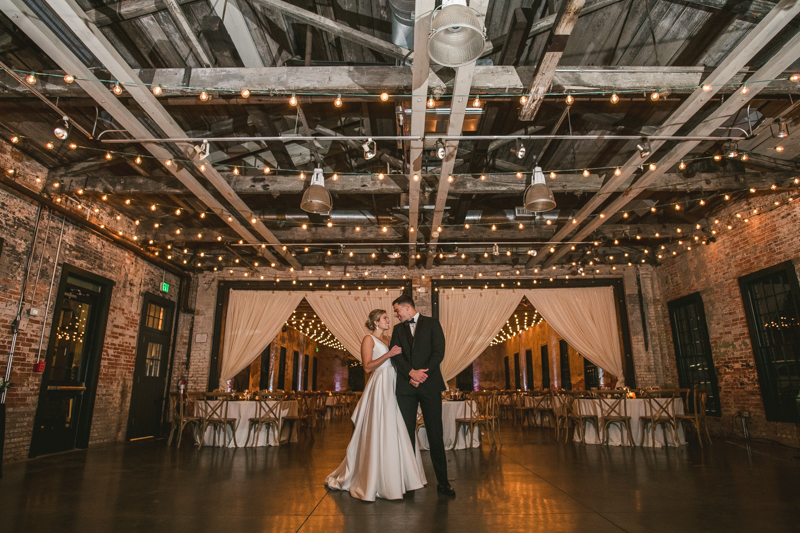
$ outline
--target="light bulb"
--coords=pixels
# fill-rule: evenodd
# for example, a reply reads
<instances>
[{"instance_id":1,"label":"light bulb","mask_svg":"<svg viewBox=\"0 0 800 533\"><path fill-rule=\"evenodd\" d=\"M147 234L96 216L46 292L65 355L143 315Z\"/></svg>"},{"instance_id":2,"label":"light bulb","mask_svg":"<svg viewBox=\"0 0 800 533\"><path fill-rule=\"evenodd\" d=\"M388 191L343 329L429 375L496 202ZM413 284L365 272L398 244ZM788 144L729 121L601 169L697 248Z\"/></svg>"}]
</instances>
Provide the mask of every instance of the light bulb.
<instances>
[{"instance_id":1,"label":"light bulb","mask_svg":"<svg viewBox=\"0 0 800 533\"><path fill-rule=\"evenodd\" d=\"M269 174L271 170L269 166L265 166L263 169L263 173L265 174Z\"/></svg>"},{"instance_id":2,"label":"light bulb","mask_svg":"<svg viewBox=\"0 0 800 533\"><path fill-rule=\"evenodd\" d=\"M385 176L384 173L379 173L377 177L378 177L379 180L384 180Z\"/></svg>"},{"instance_id":3,"label":"light bulb","mask_svg":"<svg viewBox=\"0 0 800 533\"><path fill-rule=\"evenodd\" d=\"M234 175L239 175L240 172L239 171L238 167L235 166L232 171Z\"/></svg>"},{"instance_id":4,"label":"light bulb","mask_svg":"<svg viewBox=\"0 0 800 533\"><path fill-rule=\"evenodd\" d=\"M620 167L616 167L614 173L616 176L620 176L622 172Z\"/></svg>"},{"instance_id":5,"label":"light bulb","mask_svg":"<svg viewBox=\"0 0 800 533\"><path fill-rule=\"evenodd\" d=\"M333 174L332 179L334 181L338 181L338 174Z\"/></svg>"},{"instance_id":6,"label":"light bulb","mask_svg":"<svg viewBox=\"0 0 800 533\"><path fill-rule=\"evenodd\" d=\"M780 145L779 145L775 147L775 150L778 152L782 152L784 151L784 147Z\"/></svg>"},{"instance_id":7,"label":"light bulb","mask_svg":"<svg viewBox=\"0 0 800 533\"><path fill-rule=\"evenodd\" d=\"M481 102L478 94L476 96L472 103L472 107L476 108L480 108L481 106Z\"/></svg>"},{"instance_id":8,"label":"light bulb","mask_svg":"<svg viewBox=\"0 0 800 533\"><path fill-rule=\"evenodd\" d=\"M549 176L551 180L552 179L555 179L557 176L558 175L554 172L550 172Z\"/></svg>"},{"instance_id":9,"label":"light bulb","mask_svg":"<svg viewBox=\"0 0 800 533\"><path fill-rule=\"evenodd\" d=\"M18 143L20 139L18 136L15 135L10 138L11 143L16 144Z\"/></svg>"},{"instance_id":10,"label":"light bulb","mask_svg":"<svg viewBox=\"0 0 800 533\"><path fill-rule=\"evenodd\" d=\"M211 96L207 93L205 89L199 94L199 99L204 102L206 102L210 100L211 98Z\"/></svg>"},{"instance_id":11,"label":"light bulb","mask_svg":"<svg viewBox=\"0 0 800 533\"><path fill-rule=\"evenodd\" d=\"M71 74L66 74L63 79L64 79L65 82L69 84L69 83L73 83L75 79L74 76L70 75Z\"/></svg>"},{"instance_id":12,"label":"light bulb","mask_svg":"<svg viewBox=\"0 0 800 533\"><path fill-rule=\"evenodd\" d=\"M427 101L427 106L428 108L432 108L435 106L435 102L432 96L431 95Z\"/></svg>"},{"instance_id":13,"label":"light bulb","mask_svg":"<svg viewBox=\"0 0 800 533\"><path fill-rule=\"evenodd\" d=\"M73 143L70 143L69 146L69 148L73 150L77 149L77 144Z\"/></svg>"},{"instance_id":14,"label":"light bulb","mask_svg":"<svg viewBox=\"0 0 800 533\"><path fill-rule=\"evenodd\" d=\"M121 95L123 91L122 92L122 88L118 82L112 87L112 92L116 95Z\"/></svg>"},{"instance_id":15,"label":"light bulb","mask_svg":"<svg viewBox=\"0 0 800 533\"><path fill-rule=\"evenodd\" d=\"M334 101L334 105L337 107L341 107L343 102L342 103L341 95L339 94Z\"/></svg>"},{"instance_id":16,"label":"light bulb","mask_svg":"<svg viewBox=\"0 0 800 533\"><path fill-rule=\"evenodd\" d=\"M740 90L741 95L745 95L749 93L749 90L746 84L744 84Z\"/></svg>"},{"instance_id":17,"label":"light bulb","mask_svg":"<svg viewBox=\"0 0 800 533\"><path fill-rule=\"evenodd\" d=\"M107 160L111 160L112 158L112 154L109 152L108 151L105 155L105 157Z\"/></svg>"},{"instance_id":18,"label":"light bulb","mask_svg":"<svg viewBox=\"0 0 800 533\"><path fill-rule=\"evenodd\" d=\"M741 155L741 160L743 161L747 161L749 158L748 154L745 153Z\"/></svg>"},{"instance_id":19,"label":"light bulb","mask_svg":"<svg viewBox=\"0 0 800 533\"><path fill-rule=\"evenodd\" d=\"M524 105L527 103L528 99L529 98L525 95L522 95L519 100L520 102L520 104Z\"/></svg>"},{"instance_id":20,"label":"light bulb","mask_svg":"<svg viewBox=\"0 0 800 533\"><path fill-rule=\"evenodd\" d=\"M657 169L657 165L655 163L651 163L649 166L649 170L651 171L655 171Z\"/></svg>"},{"instance_id":21,"label":"light bulb","mask_svg":"<svg viewBox=\"0 0 800 533\"><path fill-rule=\"evenodd\" d=\"M173 163L171 159L169 159L164 162L165 166L170 167L172 164Z\"/></svg>"},{"instance_id":22,"label":"light bulb","mask_svg":"<svg viewBox=\"0 0 800 533\"><path fill-rule=\"evenodd\" d=\"M152 93L156 96L160 96L163 92L163 90L161 86L159 85L155 85L153 86L152 87Z\"/></svg>"},{"instance_id":23,"label":"light bulb","mask_svg":"<svg viewBox=\"0 0 800 533\"><path fill-rule=\"evenodd\" d=\"M617 94L614 91L611 96L610 100L612 104L615 104L619 102L619 98Z\"/></svg>"},{"instance_id":24,"label":"light bulb","mask_svg":"<svg viewBox=\"0 0 800 533\"><path fill-rule=\"evenodd\" d=\"M703 86L702 84L702 90L705 92L709 92L712 90L712 86L708 84L704 84Z\"/></svg>"},{"instance_id":25,"label":"light bulb","mask_svg":"<svg viewBox=\"0 0 800 533\"><path fill-rule=\"evenodd\" d=\"M486 180L486 176L485 175L481 175L480 178L481 181L485 181Z\"/></svg>"},{"instance_id":26,"label":"light bulb","mask_svg":"<svg viewBox=\"0 0 800 533\"><path fill-rule=\"evenodd\" d=\"M657 91L655 91L651 93L650 98L652 101L656 101L659 100L660 96L660 93Z\"/></svg>"},{"instance_id":27,"label":"light bulb","mask_svg":"<svg viewBox=\"0 0 800 533\"><path fill-rule=\"evenodd\" d=\"M250 90L246 88L243 88L240 93L243 98L249 98L249 97L251 94Z\"/></svg>"},{"instance_id":28,"label":"light bulb","mask_svg":"<svg viewBox=\"0 0 800 533\"><path fill-rule=\"evenodd\" d=\"M565 100L567 105L572 105L574 102L574 98L571 94L567 94L566 98Z\"/></svg>"},{"instance_id":29,"label":"light bulb","mask_svg":"<svg viewBox=\"0 0 800 533\"><path fill-rule=\"evenodd\" d=\"M679 169L682 170L686 169L686 164L682 159L681 162L679 164Z\"/></svg>"},{"instance_id":30,"label":"light bulb","mask_svg":"<svg viewBox=\"0 0 800 533\"><path fill-rule=\"evenodd\" d=\"M381 101L388 101L389 97L388 93L384 92L382 92L380 96Z\"/></svg>"},{"instance_id":31,"label":"light bulb","mask_svg":"<svg viewBox=\"0 0 800 533\"><path fill-rule=\"evenodd\" d=\"M590 173L588 169L584 169L586 170L583 170L583 177L589 177L590 175Z\"/></svg>"},{"instance_id":32,"label":"light bulb","mask_svg":"<svg viewBox=\"0 0 800 533\"><path fill-rule=\"evenodd\" d=\"M29 85L33 85L36 83L37 79L34 73L32 71L25 79L26 79L26 81Z\"/></svg>"},{"instance_id":33,"label":"light bulb","mask_svg":"<svg viewBox=\"0 0 800 533\"><path fill-rule=\"evenodd\" d=\"M796 82L800 81L800 74L794 74L790 76L789 80L792 82Z\"/></svg>"},{"instance_id":34,"label":"light bulb","mask_svg":"<svg viewBox=\"0 0 800 533\"><path fill-rule=\"evenodd\" d=\"M293 92L289 100L289 104L292 106L296 106L298 102L296 97L294 93Z\"/></svg>"}]
</instances>

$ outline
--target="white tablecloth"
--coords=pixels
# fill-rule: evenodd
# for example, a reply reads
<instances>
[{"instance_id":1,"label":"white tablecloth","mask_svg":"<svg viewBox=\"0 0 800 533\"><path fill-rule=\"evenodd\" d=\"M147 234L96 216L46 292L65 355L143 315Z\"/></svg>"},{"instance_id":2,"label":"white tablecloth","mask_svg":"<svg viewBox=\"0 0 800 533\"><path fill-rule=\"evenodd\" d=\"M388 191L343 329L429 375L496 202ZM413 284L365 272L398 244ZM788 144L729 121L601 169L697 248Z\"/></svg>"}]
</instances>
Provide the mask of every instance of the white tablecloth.
<instances>
[{"instance_id":1,"label":"white tablecloth","mask_svg":"<svg viewBox=\"0 0 800 533\"><path fill-rule=\"evenodd\" d=\"M640 417L649 414L647 399L636 398L638 399L627 399L627 414L631 417L630 424L634 443L638 446L654 447L671 446L676 446L671 427L660 425L656 428L655 437L655 443L653 443L649 423L646 424L646 430L643 437L642 432L644 424ZM597 414L600 422L600 435L601 441L598 441L594 421L585 421L585 444L601 444L603 438L601 408L600 401L596 399L578 399L578 406L580 414ZM609 445L621 446L626 443L627 435L621 434L624 430L618 422L608 426L609 437L608 441ZM678 431L680 445L687 444L682 425ZM676 414L684 414L682 401L675 401ZM532 406L534 402L533 397L525 397L526 405ZM580 443L580 434L575 430L575 441ZM557 401L556 412L562 410L563 406ZM545 425L550 425L550 417L545 417ZM546 399L542 406L550 406ZM655 399L660 403L668 399Z\"/></svg>"},{"instance_id":2,"label":"white tablecloth","mask_svg":"<svg viewBox=\"0 0 800 533\"><path fill-rule=\"evenodd\" d=\"M243 447L247 439L249 419L256 416L256 401L229 401L227 417L237 419L235 433L238 446ZM279 446L274 428L269 429L264 428L260 431L257 440L252 434L248 446ZM280 439L280 443L297 442L296 423L283 423ZM282 410L282 416L297 416L297 400L284 400ZM229 425L224 440L218 431L217 446L224 447L226 441L229 441L228 447L234 447ZM213 427L206 430L204 445L209 446L213 445ZM209 401L204 403L215 405L219 401ZM268 402L273 406L278 402ZM266 437L269 432L269 438Z\"/></svg>"},{"instance_id":3,"label":"white tablecloth","mask_svg":"<svg viewBox=\"0 0 800 533\"><path fill-rule=\"evenodd\" d=\"M443 436L445 449L465 449L469 447L469 441L467 427L462 427L459 433L458 440L458 447L454 448L456 441L456 424L455 419L467 417L466 408L467 401L442 401L442 408ZM429 450L429 445L426 430L423 426L418 433L418 443L421 450ZM481 429L479 428L473 432L472 443L474 447L480 447L480 435Z\"/></svg>"}]
</instances>

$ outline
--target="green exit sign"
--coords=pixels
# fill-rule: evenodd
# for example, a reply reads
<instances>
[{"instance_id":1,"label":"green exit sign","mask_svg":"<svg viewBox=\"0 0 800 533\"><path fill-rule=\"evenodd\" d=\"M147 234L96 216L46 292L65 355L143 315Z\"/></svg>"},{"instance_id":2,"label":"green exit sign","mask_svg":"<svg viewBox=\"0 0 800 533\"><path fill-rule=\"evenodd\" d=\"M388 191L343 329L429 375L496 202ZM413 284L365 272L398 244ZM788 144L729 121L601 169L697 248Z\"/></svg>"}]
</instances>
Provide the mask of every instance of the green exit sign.
<instances>
[{"instance_id":1,"label":"green exit sign","mask_svg":"<svg viewBox=\"0 0 800 533\"><path fill-rule=\"evenodd\" d=\"M170 288L170 285L167 283L162 281L160 290L164 293L168 293Z\"/></svg>"}]
</instances>

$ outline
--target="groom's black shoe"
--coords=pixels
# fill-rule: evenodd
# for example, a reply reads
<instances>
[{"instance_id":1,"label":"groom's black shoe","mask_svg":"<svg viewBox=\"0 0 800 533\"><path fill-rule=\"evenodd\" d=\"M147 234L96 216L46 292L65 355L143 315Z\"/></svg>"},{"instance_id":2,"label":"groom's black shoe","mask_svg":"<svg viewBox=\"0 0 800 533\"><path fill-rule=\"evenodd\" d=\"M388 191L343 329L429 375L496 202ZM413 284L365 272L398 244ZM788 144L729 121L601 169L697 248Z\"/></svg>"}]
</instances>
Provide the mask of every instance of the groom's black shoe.
<instances>
[{"instance_id":1,"label":"groom's black shoe","mask_svg":"<svg viewBox=\"0 0 800 533\"><path fill-rule=\"evenodd\" d=\"M447 496L455 498L456 494L455 490L449 484L445 485L439 484L437 486L438 493L439 492Z\"/></svg>"}]
</instances>

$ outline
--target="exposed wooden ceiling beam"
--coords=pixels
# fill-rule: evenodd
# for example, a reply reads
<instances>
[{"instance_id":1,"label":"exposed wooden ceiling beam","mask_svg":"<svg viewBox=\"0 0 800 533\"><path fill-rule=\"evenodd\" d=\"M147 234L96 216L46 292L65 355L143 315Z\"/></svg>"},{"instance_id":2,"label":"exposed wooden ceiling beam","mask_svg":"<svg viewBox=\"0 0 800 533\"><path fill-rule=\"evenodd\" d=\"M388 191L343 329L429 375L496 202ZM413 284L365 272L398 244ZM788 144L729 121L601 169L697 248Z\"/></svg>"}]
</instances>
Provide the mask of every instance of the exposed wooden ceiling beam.
<instances>
[{"instance_id":1,"label":"exposed wooden ceiling beam","mask_svg":"<svg viewBox=\"0 0 800 533\"><path fill-rule=\"evenodd\" d=\"M72 0L45 0L50 7L72 31L119 81L129 83L127 89L147 114L167 136L184 136L185 132L161 105L149 89L142 85L141 80L137 78L122 57L99 29L86 19L85 12ZM251 216L250 208L242 201L213 167L207 167L204 175L209 181L238 212L245 220L249 220ZM264 225L257 221L253 227L288 263L296 268L299 266L289 252L283 249L281 244ZM201 163L193 149L193 145L186 143L178 143L177 148L183 153L192 158L198 172Z\"/></svg>"},{"instance_id":2,"label":"exposed wooden ceiling beam","mask_svg":"<svg viewBox=\"0 0 800 533\"><path fill-rule=\"evenodd\" d=\"M586 0L564 0L556 14L556 18L547 43L537 63L535 74L528 90L528 100L519 111L519 119L525 121L532 121L542 103L545 96L549 91L559 62Z\"/></svg>"},{"instance_id":3,"label":"exposed wooden ceiling beam","mask_svg":"<svg viewBox=\"0 0 800 533\"><path fill-rule=\"evenodd\" d=\"M180 7L177 0L164 0L171 15L175 22L179 32L189 46L198 62L205 67L212 67L214 64L199 41L186 17Z\"/></svg>"},{"instance_id":4,"label":"exposed wooden ceiling beam","mask_svg":"<svg viewBox=\"0 0 800 533\"><path fill-rule=\"evenodd\" d=\"M264 67L265 64L259 52L249 28L239 7L236 0L209 0L215 12L221 19L245 67Z\"/></svg>"},{"instance_id":5,"label":"exposed wooden ceiling beam","mask_svg":"<svg viewBox=\"0 0 800 533\"><path fill-rule=\"evenodd\" d=\"M281 13L286 16L313 26L349 41L360 45L390 57L403 60L409 56L410 51L392 43L354 29L349 26L303 9L282 0L250 0L255 4L261 5Z\"/></svg>"},{"instance_id":6,"label":"exposed wooden ceiling beam","mask_svg":"<svg viewBox=\"0 0 800 533\"><path fill-rule=\"evenodd\" d=\"M747 94L737 93L729 98L699 125L689 135L708 135L720 127L759 93L760 85L757 80L769 79L785 69L800 57L800 34L797 34L759 70L753 76L753 82L748 86L750 90ZM613 213L625 208L628 203L646 191L654 181L669 169L678 164L699 142L691 141L676 146L661 158L655 171L646 173L602 211ZM589 235L604 223L606 217L595 217L575 234L574 238L579 240ZM569 251L562 246L557 252L547 258L546 266L550 266Z\"/></svg>"},{"instance_id":7,"label":"exposed wooden ceiling beam","mask_svg":"<svg viewBox=\"0 0 800 533\"><path fill-rule=\"evenodd\" d=\"M664 122L660 128L656 131L656 135L672 135L708 103L717 92L721 85L726 83L748 63L752 57L783 29L800 11L800 3L793 0L781 0L769 14L752 30L742 39L736 47L704 81L711 87L707 92L700 88L696 89ZM612 173L605 185L581 208L575 218L578 224L567 224L562 226L554 238L555 241L564 240L598 208L603 204L620 184L630 179L640 165L646 162L647 157L641 158L637 150L622 167L622 172L617 176ZM540 253L529 261L527 266L532 267L542 261L545 257L547 246L540 249ZM666 141L651 141L651 155Z\"/></svg>"},{"instance_id":8,"label":"exposed wooden ceiling beam","mask_svg":"<svg viewBox=\"0 0 800 533\"><path fill-rule=\"evenodd\" d=\"M76 76L76 81L89 94L124 128L134 135L147 135L152 133L126 108L115 98L110 93L104 84L94 81L83 81L87 78L91 79L93 75L75 55L62 45L59 39L29 7L21 0L1 0L0 9L36 44L62 68ZM178 169L176 164L165 168L193 193L213 212L223 220L228 220L228 210L185 169ZM237 219L232 217L229 226L247 242L259 242ZM149 144L144 147L155 157L163 161L173 157L172 153L160 145ZM272 262L278 263L277 259L268 252L264 255Z\"/></svg>"}]
</instances>

